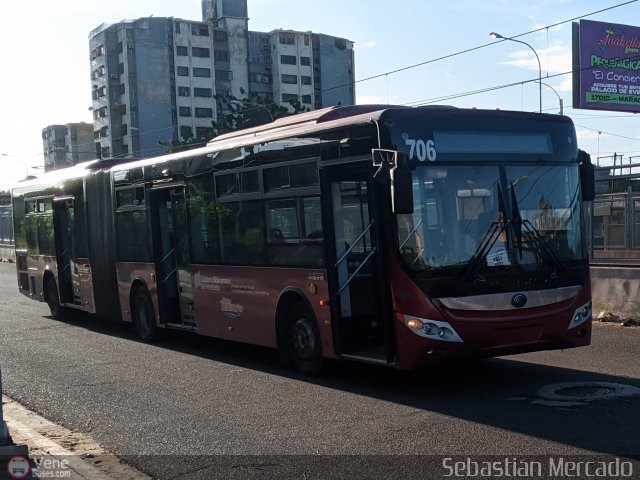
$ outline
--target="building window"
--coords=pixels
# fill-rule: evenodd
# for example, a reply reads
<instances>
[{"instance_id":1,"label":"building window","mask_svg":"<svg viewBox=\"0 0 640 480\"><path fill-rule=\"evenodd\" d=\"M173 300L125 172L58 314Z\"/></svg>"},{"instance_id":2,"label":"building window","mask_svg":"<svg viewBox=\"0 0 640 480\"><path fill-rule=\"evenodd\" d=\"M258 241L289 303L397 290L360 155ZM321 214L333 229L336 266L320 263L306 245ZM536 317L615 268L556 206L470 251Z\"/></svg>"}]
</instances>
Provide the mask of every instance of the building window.
<instances>
[{"instance_id":1,"label":"building window","mask_svg":"<svg viewBox=\"0 0 640 480\"><path fill-rule=\"evenodd\" d=\"M197 36L208 36L209 34L208 26L204 25L196 24L192 24L192 29L191 27L192 35Z\"/></svg>"},{"instance_id":2,"label":"building window","mask_svg":"<svg viewBox=\"0 0 640 480\"><path fill-rule=\"evenodd\" d=\"M292 65L297 65L297 60L295 56L287 55L281 55L280 58L280 62L281 64Z\"/></svg>"},{"instance_id":3,"label":"building window","mask_svg":"<svg viewBox=\"0 0 640 480\"><path fill-rule=\"evenodd\" d=\"M216 80L225 81L229 81L233 80L233 72L229 71L221 70L216 70L215 73L215 78Z\"/></svg>"},{"instance_id":4,"label":"building window","mask_svg":"<svg viewBox=\"0 0 640 480\"><path fill-rule=\"evenodd\" d=\"M178 66L177 68L177 72L178 76L189 76L189 71L188 67L182 66Z\"/></svg>"},{"instance_id":5,"label":"building window","mask_svg":"<svg viewBox=\"0 0 640 480\"><path fill-rule=\"evenodd\" d=\"M180 31L181 27L180 22L175 22L175 31L176 33L180 33Z\"/></svg>"},{"instance_id":6,"label":"building window","mask_svg":"<svg viewBox=\"0 0 640 480\"><path fill-rule=\"evenodd\" d=\"M182 116L191 116L191 109L190 107L186 107L180 106L179 109L179 115Z\"/></svg>"},{"instance_id":7,"label":"building window","mask_svg":"<svg viewBox=\"0 0 640 480\"><path fill-rule=\"evenodd\" d=\"M280 33L279 36L279 43L285 45L294 45L295 43L295 35L291 33Z\"/></svg>"},{"instance_id":8,"label":"building window","mask_svg":"<svg viewBox=\"0 0 640 480\"><path fill-rule=\"evenodd\" d=\"M210 56L210 50L209 48L197 47L192 47L192 57L209 58Z\"/></svg>"},{"instance_id":9,"label":"building window","mask_svg":"<svg viewBox=\"0 0 640 480\"><path fill-rule=\"evenodd\" d=\"M190 92L190 87L178 87L178 95L182 97L188 97L191 95Z\"/></svg>"},{"instance_id":10,"label":"building window","mask_svg":"<svg viewBox=\"0 0 640 480\"><path fill-rule=\"evenodd\" d=\"M120 63L118 64L117 73L119 74L123 74L125 71L124 63Z\"/></svg>"},{"instance_id":11,"label":"building window","mask_svg":"<svg viewBox=\"0 0 640 480\"><path fill-rule=\"evenodd\" d=\"M209 139L213 137L214 135L213 128L211 127L196 127L196 137L199 138L204 138Z\"/></svg>"},{"instance_id":12,"label":"building window","mask_svg":"<svg viewBox=\"0 0 640 480\"><path fill-rule=\"evenodd\" d=\"M296 94L291 94L286 93L282 94L282 102L290 102L298 100L298 95Z\"/></svg>"},{"instance_id":13,"label":"building window","mask_svg":"<svg viewBox=\"0 0 640 480\"><path fill-rule=\"evenodd\" d=\"M304 35L304 44L305 46L309 46L310 44L310 40L309 35Z\"/></svg>"},{"instance_id":14,"label":"building window","mask_svg":"<svg viewBox=\"0 0 640 480\"><path fill-rule=\"evenodd\" d=\"M298 79L297 75L283 74L282 73L281 78L282 83L287 84L296 84L298 83Z\"/></svg>"},{"instance_id":15,"label":"building window","mask_svg":"<svg viewBox=\"0 0 640 480\"><path fill-rule=\"evenodd\" d=\"M202 108L196 107L195 110L195 116L201 118L209 118L213 117L213 109L211 108Z\"/></svg>"},{"instance_id":16,"label":"building window","mask_svg":"<svg viewBox=\"0 0 640 480\"><path fill-rule=\"evenodd\" d=\"M193 76L196 77L210 78L211 76L211 70L208 68L200 68L194 67L193 70Z\"/></svg>"},{"instance_id":17,"label":"building window","mask_svg":"<svg viewBox=\"0 0 640 480\"><path fill-rule=\"evenodd\" d=\"M304 85L312 85L312 80L310 76L301 76L301 84Z\"/></svg>"},{"instance_id":18,"label":"building window","mask_svg":"<svg viewBox=\"0 0 640 480\"><path fill-rule=\"evenodd\" d=\"M257 73L251 73L250 76L250 81L260 83L270 83L272 82L272 78L271 74Z\"/></svg>"},{"instance_id":19,"label":"building window","mask_svg":"<svg viewBox=\"0 0 640 480\"><path fill-rule=\"evenodd\" d=\"M309 104L309 106L312 102L311 99L311 95L302 95L301 100L302 103L305 104Z\"/></svg>"},{"instance_id":20,"label":"building window","mask_svg":"<svg viewBox=\"0 0 640 480\"><path fill-rule=\"evenodd\" d=\"M212 96L212 89L208 88L199 88L195 87L194 90L194 97L200 97L211 98Z\"/></svg>"},{"instance_id":21,"label":"building window","mask_svg":"<svg viewBox=\"0 0 640 480\"><path fill-rule=\"evenodd\" d=\"M230 52L225 50L215 50L214 53L214 59L217 61L229 61L230 59Z\"/></svg>"},{"instance_id":22,"label":"building window","mask_svg":"<svg viewBox=\"0 0 640 480\"><path fill-rule=\"evenodd\" d=\"M191 138L192 138L193 134L192 129L190 126L181 126L180 129L180 135L183 140L187 140Z\"/></svg>"},{"instance_id":23,"label":"building window","mask_svg":"<svg viewBox=\"0 0 640 480\"><path fill-rule=\"evenodd\" d=\"M214 30L213 37L214 41L217 42L227 42L228 40L228 36L226 31L222 30Z\"/></svg>"},{"instance_id":24,"label":"building window","mask_svg":"<svg viewBox=\"0 0 640 480\"><path fill-rule=\"evenodd\" d=\"M305 56L301 56L300 59L300 64L303 66L310 66L311 64L310 57Z\"/></svg>"},{"instance_id":25,"label":"building window","mask_svg":"<svg viewBox=\"0 0 640 480\"><path fill-rule=\"evenodd\" d=\"M179 56L188 56L188 48L185 46L176 46L176 54Z\"/></svg>"}]
</instances>

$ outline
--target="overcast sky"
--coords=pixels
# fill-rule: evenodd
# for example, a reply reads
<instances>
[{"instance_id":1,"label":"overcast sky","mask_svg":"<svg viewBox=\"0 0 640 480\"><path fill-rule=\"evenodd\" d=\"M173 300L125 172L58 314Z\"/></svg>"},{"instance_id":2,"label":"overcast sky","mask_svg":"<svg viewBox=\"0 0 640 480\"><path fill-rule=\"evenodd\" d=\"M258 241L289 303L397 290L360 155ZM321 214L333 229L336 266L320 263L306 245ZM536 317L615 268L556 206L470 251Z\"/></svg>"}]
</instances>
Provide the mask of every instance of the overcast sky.
<instances>
[{"instance_id":1,"label":"overcast sky","mask_svg":"<svg viewBox=\"0 0 640 480\"><path fill-rule=\"evenodd\" d=\"M640 115L616 112L577 110L572 109L571 78L566 72L571 71L571 23L566 21L625 3L621 0L457 0L453 1L411 0L381 1L375 0L248 0L250 30L265 31L281 28L315 32L345 37L355 42L356 103L418 104L432 102L467 107L538 111L539 88L534 82L518 83L538 79L538 63L530 49L518 43L493 41L488 34L493 31L508 37L543 29L519 38L532 46L541 58L543 82L542 111L557 114L559 102L555 90L564 100L565 111L576 123L581 147L595 157L622 153L626 162L640 152ZM41 132L46 125L92 121L88 33L100 24L149 16L201 20L200 0L30 0L3 3L4 20L0 35L0 50L3 67L0 89L0 186L24 176L28 167L33 174L43 162ZM640 25L640 2L635 1L584 18L597 21ZM512 83L519 85L484 93L437 101L442 98ZM482 47L467 53L452 55L475 47ZM602 158L601 164L611 163L610 159Z\"/></svg>"}]
</instances>

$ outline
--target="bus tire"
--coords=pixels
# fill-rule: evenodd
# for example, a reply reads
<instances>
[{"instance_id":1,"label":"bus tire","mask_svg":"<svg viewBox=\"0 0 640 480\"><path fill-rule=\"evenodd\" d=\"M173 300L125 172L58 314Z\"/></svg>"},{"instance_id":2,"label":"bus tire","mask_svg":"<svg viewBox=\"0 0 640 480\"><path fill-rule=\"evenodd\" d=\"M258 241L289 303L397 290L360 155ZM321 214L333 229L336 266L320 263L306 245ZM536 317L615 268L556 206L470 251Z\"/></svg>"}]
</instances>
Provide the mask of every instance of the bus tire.
<instances>
[{"instance_id":1,"label":"bus tire","mask_svg":"<svg viewBox=\"0 0 640 480\"><path fill-rule=\"evenodd\" d=\"M132 317L135 330L140 339L144 342L152 342L156 335L157 327L156 329L154 308L148 292L145 287L138 287L136 290L132 300Z\"/></svg>"},{"instance_id":2,"label":"bus tire","mask_svg":"<svg viewBox=\"0 0 640 480\"><path fill-rule=\"evenodd\" d=\"M67 311L64 307L60 305L59 296L56 282L53 275L48 275L45 282L44 293L45 300L49 308L52 319L61 320L65 318Z\"/></svg>"},{"instance_id":3,"label":"bus tire","mask_svg":"<svg viewBox=\"0 0 640 480\"><path fill-rule=\"evenodd\" d=\"M319 375L323 369L324 363L320 336L318 327L313 315L305 305L300 302L296 302L290 307L288 315L288 348L291 360L298 371L304 374L314 376Z\"/></svg>"}]
</instances>

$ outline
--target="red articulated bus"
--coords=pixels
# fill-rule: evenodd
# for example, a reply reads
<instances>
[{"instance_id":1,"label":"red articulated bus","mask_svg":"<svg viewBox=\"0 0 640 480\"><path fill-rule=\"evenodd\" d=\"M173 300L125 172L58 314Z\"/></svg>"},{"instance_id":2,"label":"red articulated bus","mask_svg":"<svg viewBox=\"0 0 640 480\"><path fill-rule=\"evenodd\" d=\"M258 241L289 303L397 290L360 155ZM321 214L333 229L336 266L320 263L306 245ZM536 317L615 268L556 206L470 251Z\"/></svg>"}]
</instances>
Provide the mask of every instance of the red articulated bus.
<instances>
[{"instance_id":1,"label":"red articulated bus","mask_svg":"<svg viewBox=\"0 0 640 480\"><path fill-rule=\"evenodd\" d=\"M437 359L460 356L487 356L588 345L591 333L591 300L583 202L594 199L593 170L588 155L578 149L574 126L569 118L556 115L434 107L418 108L366 105L319 110L281 119L270 124L217 137L203 148L137 161L99 161L47 175L13 190L12 198L19 291L48 304L55 318L75 309L133 323L142 340L150 341L159 328L187 330L203 335L276 348L302 372L316 373L327 358L350 359L409 369L422 368Z\"/></svg>"}]
</instances>

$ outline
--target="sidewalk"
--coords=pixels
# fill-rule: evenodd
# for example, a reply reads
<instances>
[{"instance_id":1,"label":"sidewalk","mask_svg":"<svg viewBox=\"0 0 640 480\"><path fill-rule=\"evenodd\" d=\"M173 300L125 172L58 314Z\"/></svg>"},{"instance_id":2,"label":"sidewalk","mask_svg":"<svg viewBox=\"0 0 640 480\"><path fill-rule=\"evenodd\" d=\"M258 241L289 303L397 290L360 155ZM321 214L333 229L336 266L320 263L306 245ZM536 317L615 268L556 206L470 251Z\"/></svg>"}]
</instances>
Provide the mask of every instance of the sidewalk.
<instances>
[{"instance_id":1,"label":"sidewalk","mask_svg":"<svg viewBox=\"0 0 640 480\"><path fill-rule=\"evenodd\" d=\"M2 398L4 418L14 442L26 445L28 449L31 474L27 472L23 475L24 464L18 456L12 465L18 470L15 474L11 474L11 466L3 464L11 461L13 454L5 454L0 469L0 479L25 478L65 478L87 480L150 480L148 476L125 464L117 457L104 449L88 435L74 432L57 425L27 409L3 394Z\"/></svg>"}]
</instances>

